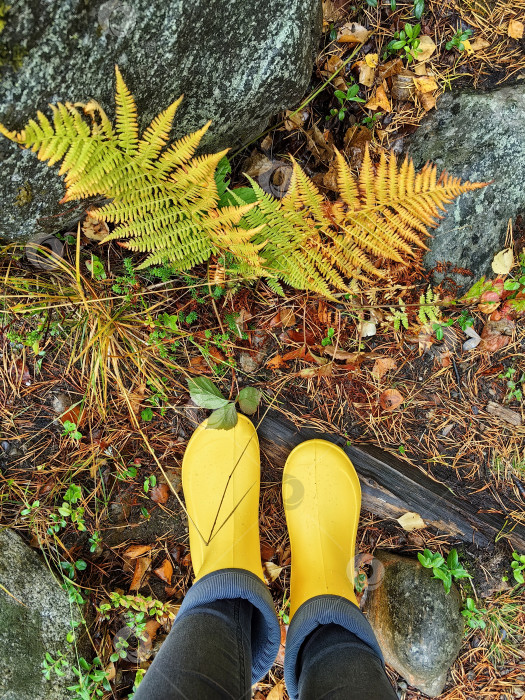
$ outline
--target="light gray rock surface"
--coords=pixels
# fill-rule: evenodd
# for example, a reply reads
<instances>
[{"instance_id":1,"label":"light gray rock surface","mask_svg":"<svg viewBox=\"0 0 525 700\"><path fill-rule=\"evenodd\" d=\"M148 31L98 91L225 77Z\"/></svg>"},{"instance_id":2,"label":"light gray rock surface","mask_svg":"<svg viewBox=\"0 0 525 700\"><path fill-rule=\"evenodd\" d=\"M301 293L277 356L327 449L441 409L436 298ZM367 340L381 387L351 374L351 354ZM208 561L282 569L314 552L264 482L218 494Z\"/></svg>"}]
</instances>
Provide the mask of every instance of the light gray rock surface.
<instances>
[{"instance_id":1,"label":"light gray rock surface","mask_svg":"<svg viewBox=\"0 0 525 700\"><path fill-rule=\"evenodd\" d=\"M433 161L437 166L464 180L494 182L484 189L466 193L449 206L447 216L433 234L435 239L430 243L431 249L425 259L426 266L433 269L437 262L450 262L455 267L468 269L475 275L471 277L460 274L449 275L464 288L469 288L480 276L490 272L490 264L495 253L502 249L509 218L513 219L525 209L525 85L519 84L489 91L447 93L438 101L437 108L428 115L408 142L407 151L413 158L417 167L421 167L427 160ZM441 282L443 274L435 273L435 282Z\"/></svg>"},{"instance_id":2,"label":"light gray rock surface","mask_svg":"<svg viewBox=\"0 0 525 700\"><path fill-rule=\"evenodd\" d=\"M67 596L38 554L24 543L20 536L9 530L2 530L0 534L0 625L0 699L5 700L67 700L72 694L65 688L73 683L74 677L71 671L62 680L55 675L47 682L42 674L42 662L47 651L56 659L59 652L63 653L71 666L74 661L72 645L67 643L66 636L71 629L70 624L72 614Z\"/></svg>"},{"instance_id":3,"label":"light gray rock surface","mask_svg":"<svg viewBox=\"0 0 525 700\"><path fill-rule=\"evenodd\" d=\"M373 628L386 662L399 672L409 684L419 689L431 697L439 696L446 682L447 674L459 651L463 637L464 623L460 612L461 598L454 583L450 593L446 595L441 581L433 578L431 571L422 567L417 560L378 550L374 555L384 567L384 575L379 586L368 593L364 609Z\"/></svg>"},{"instance_id":4,"label":"light gray rock surface","mask_svg":"<svg viewBox=\"0 0 525 700\"><path fill-rule=\"evenodd\" d=\"M214 124L203 142L207 150L242 145L262 132L270 117L282 109L295 106L307 90L321 28L321 1L315 0L145 0L97 2L90 0L19 0L8 13L0 41L8 54L21 46L25 53L17 70L5 64L0 70L0 121L10 129L22 127L36 111L58 101L85 101L94 97L113 115L114 65L118 64L137 102L143 126L182 93L186 96L176 116L174 138L195 130L211 118ZM23 241L39 230L54 231L69 226L79 213L68 208L55 206L64 193L61 181L31 154L0 138L0 161L3 186L0 196L0 236Z\"/></svg>"}]
</instances>

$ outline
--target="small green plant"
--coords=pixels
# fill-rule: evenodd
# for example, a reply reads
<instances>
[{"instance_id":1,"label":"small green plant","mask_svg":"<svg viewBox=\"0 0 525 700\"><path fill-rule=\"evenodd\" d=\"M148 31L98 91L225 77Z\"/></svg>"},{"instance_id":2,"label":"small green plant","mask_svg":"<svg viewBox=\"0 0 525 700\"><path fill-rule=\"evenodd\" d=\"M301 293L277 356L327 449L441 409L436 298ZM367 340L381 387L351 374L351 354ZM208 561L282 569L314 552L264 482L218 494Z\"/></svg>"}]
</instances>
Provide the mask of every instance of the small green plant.
<instances>
[{"instance_id":1,"label":"small green plant","mask_svg":"<svg viewBox=\"0 0 525 700\"><path fill-rule=\"evenodd\" d=\"M133 265L132 258L130 257L123 258L123 263L125 271L123 275L120 275L115 278L115 282L112 286L112 290L115 294L124 295L125 301L129 302L133 300L134 293L139 285Z\"/></svg>"},{"instance_id":2,"label":"small green plant","mask_svg":"<svg viewBox=\"0 0 525 700\"><path fill-rule=\"evenodd\" d=\"M107 279L107 276L105 271L104 266L99 257L93 254L92 253L90 261L86 261L86 267L91 274L93 278L99 281Z\"/></svg>"},{"instance_id":3,"label":"small green plant","mask_svg":"<svg viewBox=\"0 0 525 700\"><path fill-rule=\"evenodd\" d=\"M460 565L456 548L450 551L446 561L439 552L433 553L428 549L425 549L423 553L418 553L418 559L422 566L433 570L434 578L440 579L443 583L446 594L450 592L453 579L471 578L470 574Z\"/></svg>"},{"instance_id":4,"label":"small green plant","mask_svg":"<svg viewBox=\"0 0 525 700\"><path fill-rule=\"evenodd\" d=\"M79 667L73 667L73 672L77 678L77 684L68 687L69 690L75 693L75 698L79 700L92 700L95 698L101 698L112 690L105 671L99 658L96 656L90 664L84 657L79 658Z\"/></svg>"},{"instance_id":5,"label":"small green plant","mask_svg":"<svg viewBox=\"0 0 525 700\"><path fill-rule=\"evenodd\" d=\"M101 545L102 539L100 534L98 531L94 531L92 535L89 538L90 547L90 551L91 553L95 552L100 545Z\"/></svg>"},{"instance_id":6,"label":"small green plant","mask_svg":"<svg viewBox=\"0 0 525 700\"><path fill-rule=\"evenodd\" d=\"M446 43L446 49L449 50L456 48L461 52L464 51L465 47L464 42L468 40L473 33L471 29L464 30L458 29L454 35L451 40Z\"/></svg>"},{"instance_id":7,"label":"small green plant","mask_svg":"<svg viewBox=\"0 0 525 700\"><path fill-rule=\"evenodd\" d=\"M155 475L150 475L144 480L143 489L146 494L149 492L150 488L154 488L156 486L157 480Z\"/></svg>"},{"instance_id":8,"label":"small green plant","mask_svg":"<svg viewBox=\"0 0 525 700\"><path fill-rule=\"evenodd\" d=\"M353 102L360 103L364 103L365 99L358 97L359 88L359 84L354 83L349 86L346 92L337 89L334 94L339 103L339 107L331 109L329 114L325 119L329 119L336 116L340 121L343 121L347 113L348 107L348 103Z\"/></svg>"},{"instance_id":9,"label":"small green plant","mask_svg":"<svg viewBox=\"0 0 525 700\"><path fill-rule=\"evenodd\" d=\"M64 495L64 499L61 506L57 508L58 513L51 513L49 516L48 534L56 534L67 525L67 517L71 522L79 532L86 531L86 526L84 520L84 508L76 505L77 501L82 497L82 487L71 484Z\"/></svg>"},{"instance_id":10,"label":"small green plant","mask_svg":"<svg viewBox=\"0 0 525 700\"><path fill-rule=\"evenodd\" d=\"M102 619L107 621L110 617L110 612L122 608L127 611L134 611L138 613L144 613L160 622L164 618L173 618L174 614L170 608L169 603L164 603L150 596L134 595L125 595L118 592L113 592L109 594L110 602L102 603L97 609Z\"/></svg>"},{"instance_id":11,"label":"small green plant","mask_svg":"<svg viewBox=\"0 0 525 700\"><path fill-rule=\"evenodd\" d=\"M282 605L278 612L278 617L284 625L288 625L290 622L290 615L289 617L290 609L290 600L287 595L286 590L284 593Z\"/></svg>"},{"instance_id":12,"label":"small green plant","mask_svg":"<svg viewBox=\"0 0 525 700\"><path fill-rule=\"evenodd\" d=\"M32 504L26 503L26 507L21 510L20 515L24 517L30 515L38 509L40 505L40 501L36 500Z\"/></svg>"},{"instance_id":13,"label":"small green plant","mask_svg":"<svg viewBox=\"0 0 525 700\"><path fill-rule=\"evenodd\" d=\"M485 629L486 623L482 616L487 614L487 609L478 609L475 604L475 602L471 597L466 597L465 606L461 613L466 620L468 626L473 629Z\"/></svg>"},{"instance_id":14,"label":"small green plant","mask_svg":"<svg viewBox=\"0 0 525 700\"><path fill-rule=\"evenodd\" d=\"M403 30L394 33L394 39L389 42L386 47L383 56L383 61L390 54L394 54L400 51L404 51L404 58L410 63L417 58L417 54L421 51L419 48L420 41L419 36L421 32L421 24L413 25L406 23Z\"/></svg>"},{"instance_id":15,"label":"small green plant","mask_svg":"<svg viewBox=\"0 0 525 700\"><path fill-rule=\"evenodd\" d=\"M67 577L72 580L75 578L76 571L82 571L86 569L88 564L83 560L78 560L74 562L63 561L59 562L61 567L64 571Z\"/></svg>"},{"instance_id":16,"label":"small green plant","mask_svg":"<svg viewBox=\"0 0 525 700\"><path fill-rule=\"evenodd\" d=\"M383 114L382 112L378 112L369 116L365 116L361 121L361 124L373 130L376 124L379 119Z\"/></svg>"},{"instance_id":17,"label":"small green plant","mask_svg":"<svg viewBox=\"0 0 525 700\"><path fill-rule=\"evenodd\" d=\"M329 327L327 331L327 335L323 338L321 342L322 346L327 346L332 344L335 333L335 329L333 327Z\"/></svg>"},{"instance_id":18,"label":"small green plant","mask_svg":"<svg viewBox=\"0 0 525 700\"><path fill-rule=\"evenodd\" d=\"M234 401L226 399L212 381L206 377L199 377L187 380L191 398L197 406L213 410L207 422L207 429L231 429L237 424L238 416L235 406L237 402L242 412L251 415L255 413L261 400L261 391L252 387L246 387L241 390Z\"/></svg>"},{"instance_id":19,"label":"small green plant","mask_svg":"<svg viewBox=\"0 0 525 700\"><path fill-rule=\"evenodd\" d=\"M362 593L365 588L367 580L367 575L363 572L356 572L354 579L354 587L357 593Z\"/></svg>"},{"instance_id":20,"label":"small green plant","mask_svg":"<svg viewBox=\"0 0 525 700\"><path fill-rule=\"evenodd\" d=\"M523 397L523 393L522 389L525 382L525 373L522 373L520 378L518 380L516 376L517 369L510 367L508 367L505 373L499 373L498 378L506 380L507 390L505 400L506 404L514 400L521 402Z\"/></svg>"},{"instance_id":21,"label":"small green plant","mask_svg":"<svg viewBox=\"0 0 525 700\"><path fill-rule=\"evenodd\" d=\"M73 421L66 420L63 424L63 431L62 436L67 436L71 437L75 441L79 441L82 437L82 433L78 431L77 425Z\"/></svg>"},{"instance_id":22,"label":"small green plant","mask_svg":"<svg viewBox=\"0 0 525 700\"><path fill-rule=\"evenodd\" d=\"M525 569L525 554L521 554L521 555L514 551L512 554L513 560L511 563L511 567L513 571L513 576L516 582L520 584L525 583L524 573Z\"/></svg>"}]
</instances>

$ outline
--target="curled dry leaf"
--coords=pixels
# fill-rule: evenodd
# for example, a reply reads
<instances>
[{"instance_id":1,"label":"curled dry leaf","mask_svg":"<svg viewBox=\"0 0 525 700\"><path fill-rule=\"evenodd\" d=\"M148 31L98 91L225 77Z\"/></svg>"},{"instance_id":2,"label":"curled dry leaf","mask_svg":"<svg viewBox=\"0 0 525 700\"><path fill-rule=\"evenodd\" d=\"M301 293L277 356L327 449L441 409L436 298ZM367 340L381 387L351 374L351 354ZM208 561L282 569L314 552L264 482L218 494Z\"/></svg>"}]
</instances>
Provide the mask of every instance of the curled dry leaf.
<instances>
[{"instance_id":1,"label":"curled dry leaf","mask_svg":"<svg viewBox=\"0 0 525 700\"><path fill-rule=\"evenodd\" d=\"M513 19L509 21L507 32L509 37L515 39L519 39L523 38L525 26L523 22Z\"/></svg>"},{"instance_id":2,"label":"curled dry leaf","mask_svg":"<svg viewBox=\"0 0 525 700\"><path fill-rule=\"evenodd\" d=\"M333 362L329 362L325 364L317 367L310 367L300 370L299 376L303 378L310 378L328 376L332 376L333 366Z\"/></svg>"},{"instance_id":3,"label":"curled dry leaf","mask_svg":"<svg viewBox=\"0 0 525 700\"><path fill-rule=\"evenodd\" d=\"M365 42L371 34L371 31L366 29L363 25L353 22L342 25L338 31L337 42L342 43L358 43Z\"/></svg>"},{"instance_id":4,"label":"curled dry leaf","mask_svg":"<svg viewBox=\"0 0 525 700\"><path fill-rule=\"evenodd\" d=\"M375 360L374 365L372 370L372 374L380 380L389 370L393 369L397 369L397 365L396 361L392 358L386 357L380 357Z\"/></svg>"},{"instance_id":5,"label":"curled dry leaf","mask_svg":"<svg viewBox=\"0 0 525 700\"><path fill-rule=\"evenodd\" d=\"M433 55L436 50L436 45L430 36L426 35L422 35L419 40L419 50L416 57L416 62L423 62L429 59Z\"/></svg>"},{"instance_id":6,"label":"curled dry leaf","mask_svg":"<svg viewBox=\"0 0 525 700\"><path fill-rule=\"evenodd\" d=\"M393 389L388 389L381 394L379 398L379 403L381 408L385 411L389 412L394 410L398 408L403 402L403 397L397 390Z\"/></svg>"},{"instance_id":7,"label":"curled dry leaf","mask_svg":"<svg viewBox=\"0 0 525 700\"><path fill-rule=\"evenodd\" d=\"M137 591L142 587L144 578L151 564L151 557L147 556L143 556L136 559L134 574L130 586L130 591Z\"/></svg>"},{"instance_id":8,"label":"curled dry leaf","mask_svg":"<svg viewBox=\"0 0 525 700\"><path fill-rule=\"evenodd\" d=\"M160 579L169 585L171 585L171 580L173 573L173 567L169 559L165 559L161 565L161 566L155 569L154 572Z\"/></svg>"},{"instance_id":9,"label":"curled dry leaf","mask_svg":"<svg viewBox=\"0 0 525 700\"><path fill-rule=\"evenodd\" d=\"M355 352L348 352L332 345L328 345L323 348L323 352L331 357L336 360L347 361L345 362L355 363L363 353Z\"/></svg>"},{"instance_id":10,"label":"curled dry leaf","mask_svg":"<svg viewBox=\"0 0 525 700\"><path fill-rule=\"evenodd\" d=\"M163 504L168 501L170 492L168 484L164 483L158 483L156 486L150 489L150 496L153 501L158 504Z\"/></svg>"},{"instance_id":11,"label":"curled dry leaf","mask_svg":"<svg viewBox=\"0 0 525 700\"><path fill-rule=\"evenodd\" d=\"M279 576L284 567L277 566L277 565L271 562L265 562L263 565L265 576L268 582L271 583L275 581Z\"/></svg>"},{"instance_id":12,"label":"curled dry leaf","mask_svg":"<svg viewBox=\"0 0 525 700\"><path fill-rule=\"evenodd\" d=\"M15 381L20 382L25 386L31 386L31 376L28 367L22 359L17 359L14 365L13 369L11 373Z\"/></svg>"},{"instance_id":13,"label":"curled dry leaf","mask_svg":"<svg viewBox=\"0 0 525 700\"><path fill-rule=\"evenodd\" d=\"M377 110L379 109L385 112L390 112L392 108L385 89L384 85L378 85L374 93L370 99L365 105L365 108L373 110Z\"/></svg>"},{"instance_id":14,"label":"curled dry leaf","mask_svg":"<svg viewBox=\"0 0 525 700\"><path fill-rule=\"evenodd\" d=\"M136 544L138 545L132 545L123 552L123 556L129 559L135 559L151 551L152 547L151 545L142 545Z\"/></svg>"}]
</instances>

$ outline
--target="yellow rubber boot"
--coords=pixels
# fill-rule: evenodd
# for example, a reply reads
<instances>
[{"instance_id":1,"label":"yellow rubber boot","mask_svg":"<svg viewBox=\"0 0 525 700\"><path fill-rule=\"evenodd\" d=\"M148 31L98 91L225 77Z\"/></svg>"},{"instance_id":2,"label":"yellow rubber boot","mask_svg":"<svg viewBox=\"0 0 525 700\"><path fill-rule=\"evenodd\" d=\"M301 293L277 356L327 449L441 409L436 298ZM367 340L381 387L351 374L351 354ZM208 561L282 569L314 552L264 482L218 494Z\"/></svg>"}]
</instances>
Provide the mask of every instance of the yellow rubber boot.
<instances>
[{"instance_id":1,"label":"yellow rubber boot","mask_svg":"<svg viewBox=\"0 0 525 700\"><path fill-rule=\"evenodd\" d=\"M292 616L304 602L318 595L330 594L344 597L352 602L357 603L354 591L354 563L356 536L361 504L361 490L357 474L350 460L338 446L323 440L310 440L299 445L289 455L283 472L283 499L291 546L291 586L290 599Z\"/></svg>"},{"instance_id":2,"label":"yellow rubber boot","mask_svg":"<svg viewBox=\"0 0 525 700\"><path fill-rule=\"evenodd\" d=\"M258 518L260 482L260 457L258 439L254 426L248 418L239 414L237 426L229 430L206 430L206 421L196 429L189 442L183 459L182 472L182 482L188 515L191 556L196 580L216 570L228 568L236 568L248 570L264 581L261 563Z\"/></svg>"}]
</instances>

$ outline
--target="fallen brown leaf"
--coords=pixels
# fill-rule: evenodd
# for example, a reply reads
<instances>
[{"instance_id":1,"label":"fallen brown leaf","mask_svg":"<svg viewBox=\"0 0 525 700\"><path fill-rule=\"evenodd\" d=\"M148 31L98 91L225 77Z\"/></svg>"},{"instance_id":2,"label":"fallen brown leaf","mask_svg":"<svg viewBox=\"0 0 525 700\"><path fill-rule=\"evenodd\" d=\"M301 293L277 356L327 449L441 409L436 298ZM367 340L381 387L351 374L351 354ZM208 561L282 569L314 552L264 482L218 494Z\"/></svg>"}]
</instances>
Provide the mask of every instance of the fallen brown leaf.
<instances>
[{"instance_id":1,"label":"fallen brown leaf","mask_svg":"<svg viewBox=\"0 0 525 700\"><path fill-rule=\"evenodd\" d=\"M372 374L380 380L389 370L393 369L397 369L397 363L393 358L383 357L375 360L374 365L372 370Z\"/></svg>"},{"instance_id":2,"label":"fallen brown leaf","mask_svg":"<svg viewBox=\"0 0 525 700\"><path fill-rule=\"evenodd\" d=\"M328 345L323 347L323 352L331 357L336 360L346 361L350 363L355 363L363 353L355 352L348 352L332 345Z\"/></svg>"},{"instance_id":3,"label":"fallen brown leaf","mask_svg":"<svg viewBox=\"0 0 525 700\"><path fill-rule=\"evenodd\" d=\"M169 585L171 585L171 580L173 573L173 567L169 559L165 559L161 565L161 566L155 569L154 572L158 577Z\"/></svg>"},{"instance_id":4,"label":"fallen brown leaf","mask_svg":"<svg viewBox=\"0 0 525 700\"><path fill-rule=\"evenodd\" d=\"M364 106L368 109L373 110L377 110L379 109L386 112L390 112L392 108L385 89L384 85L378 85L375 91L372 96Z\"/></svg>"},{"instance_id":5,"label":"fallen brown leaf","mask_svg":"<svg viewBox=\"0 0 525 700\"><path fill-rule=\"evenodd\" d=\"M388 389L381 394L379 398L379 404L383 410L389 412L394 410L400 406L403 402L403 397L397 390L393 389Z\"/></svg>"},{"instance_id":6,"label":"fallen brown leaf","mask_svg":"<svg viewBox=\"0 0 525 700\"><path fill-rule=\"evenodd\" d=\"M497 321L488 320L482 331L481 336L481 341L478 346L481 351L490 353L499 351L508 345L515 326L514 321L504 318Z\"/></svg>"},{"instance_id":7,"label":"fallen brown leaf","mask_svg":"<svg viewBox=\"0 0 525 700\"><path fill-rule=\"evenodd\" d=\"M287 634L288 626L281 623L280 628L280 633L281 635L279 651L277 657L275 661L276 664L282 667L284 666L285 649L286 643Z\"/></svg>"},{"instance_id":8,"label":"fallen brown leaf","mask_svg":"<svg viewBox=\"0 0 525 700\"><path fill-rule=\"evenodd\" d=\"M143 556L136 559L135 569L129 590L132 591L138 591L141 587L143 583L144 578L151 564L151 557L147 556Z\"/></svg>"},{"instance_id":9,"label":"fallen brown leaf","mask_svg":"<svg viewBox=\"0 0 525 700\"><path fill-rule=\"evenodd\" d=\"M159 504L163 504L167 502L169 498L170 490L168 484L164 483L159 483L151 489L149 493L151 498L155 503Z\"/></svg>"},{"instance_id":10,"label":"fallen brown leaf","mask_svg":"<svg viewBox=\"0 0 525 700\"><path fill-rule=\"evenodd\" d=\"M273 370L279 369L287 366L285 361L284 361L282 356L279 354L269 360L266 364L266 367Z\"/></svg>"},{"instance_id":11,"label":"fallen brown leaf","mask_svg":"<svg viewBox=\"0 0 525 700\"><path fill-rule=\"evenodd\" d=\"M274 558L276 552L274 548L269 544L262 541L260 545L261 557L262 561L269 561Z\"/></svg>"},{"instance_id":12,"label":"fallen brown leaf","mask_svg":"<svg viewBox=\"0 0 525 700\"><path fill-rule=\"evenodd\" d=\"M31 376L28 368L25 363L22 359L17 359L14 365L13 369L11 373L16 382L21 382L25 386L29 386L31 383Z\"/></svg>"},{"instance_id":13,"label":"fallen brown leaf","mask_svg":"<svg viewBox=\"0 0 525 700\"><path fill-rule=\"evenodd\" d=\"M337 42L342 43L360 43L366 41L372 31L366 29L363 25L354 22L350 22L341 26L338 31Z\"/></svg>"},{"instance_id":14,"label":"fallen brown leaf","mask_svg":"<svg viewBox=\"0 0 525 700\"><path fill-rule=\"evenodd\" d=\"M124 556L130 559L135 559L151 551L152 547L151 545L136 545L132 545L126 549L123 553L123 557Z\"/></svg>"}]
</instances>

